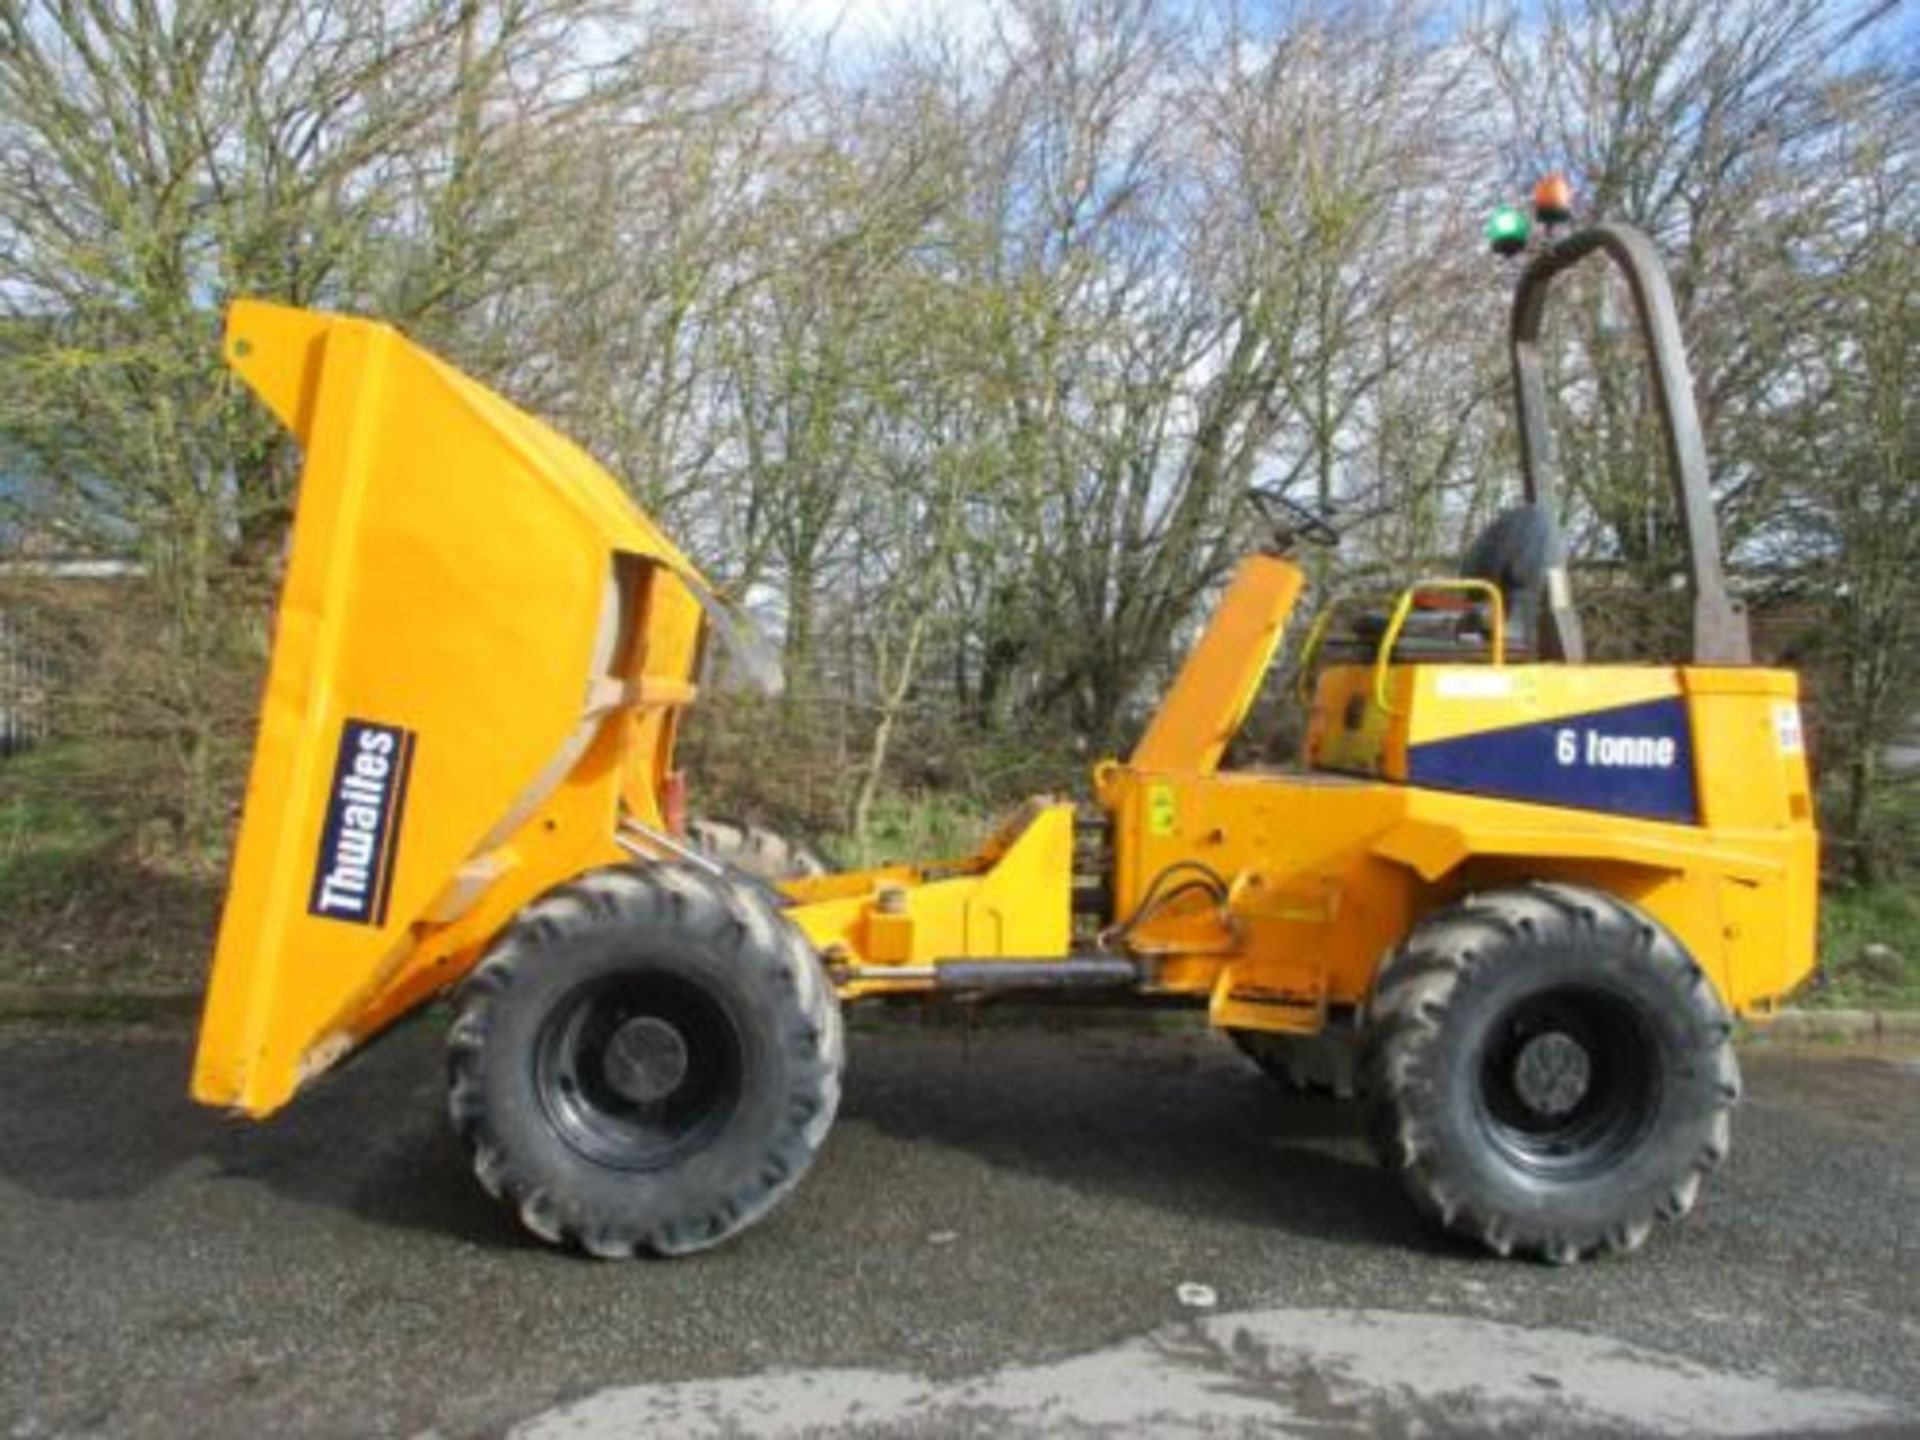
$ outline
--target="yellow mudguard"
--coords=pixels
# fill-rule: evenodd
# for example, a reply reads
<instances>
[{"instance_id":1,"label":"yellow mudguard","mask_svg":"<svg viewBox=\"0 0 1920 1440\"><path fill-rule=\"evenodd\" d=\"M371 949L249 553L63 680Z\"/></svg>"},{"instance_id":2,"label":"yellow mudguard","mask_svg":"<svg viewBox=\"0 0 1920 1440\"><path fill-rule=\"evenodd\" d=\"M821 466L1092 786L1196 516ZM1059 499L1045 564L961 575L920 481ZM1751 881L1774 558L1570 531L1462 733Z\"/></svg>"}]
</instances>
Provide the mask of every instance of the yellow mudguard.
<instances>
[{"instance_id":1,"label":"yellow mudguard","mask_svg":"<svg viewBox=\"0 0 1920 1440\"><path fill-rule=\"evenodd\" d=\"M701 621L689 563L629 501L620 486L575 445L384 325L242 301L228 316L226 360L304 446L305 461L244 809L192 1080L196 1099L264 1114L384 1022L458 977L505 907L610 855L620 796L645 817L670 760L676 706L686 701Z\"/></svg>"}]
</instances>

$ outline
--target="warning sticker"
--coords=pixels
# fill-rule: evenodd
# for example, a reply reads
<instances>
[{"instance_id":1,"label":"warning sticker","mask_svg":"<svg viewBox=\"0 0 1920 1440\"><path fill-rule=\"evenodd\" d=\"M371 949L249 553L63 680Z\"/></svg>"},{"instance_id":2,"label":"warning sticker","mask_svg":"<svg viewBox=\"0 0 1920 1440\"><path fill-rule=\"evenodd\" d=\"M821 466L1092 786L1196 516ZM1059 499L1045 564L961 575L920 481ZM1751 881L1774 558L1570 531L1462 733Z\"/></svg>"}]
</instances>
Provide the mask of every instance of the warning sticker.
<instances>
[{"instance_id":1,"label":"warning sticker","mask_svg":"<svg viewBox=\"0 0 1920 1440\"><path fill-rule=\"evenodd\" d=\"M1777 746L1782 755L1795 755L1804 751L1804 739L1799 705L1790 701L1774 704L1773 715Z\"/></svg>"},{"instance_id":2,"label":"warning sticker","mask_svg":"<svg viewBox=\"0 0 1920 1440\"><path fill-rule=\"evenodd\" d=\"M1475 699L1503 699L1512 695L1514 688L1513 680L1508 674L1497 668L1486 667L1471 669L1446 669L1437 674L1435 685L1436 694L1442 698Z\"/></svg>"},{"instance_id":3,"label":"warning sticker","mask_svg":"<svg viewBox=\"0 0 1920 1440\"><path fill-rule=\"evenodd\" d=\"M1156 837L1173 836L1177 827L1177 808L1174 787L1163 784L1156 784L1149 787L1147 801L1149 834Z\"/></svg>"}]
</instances>

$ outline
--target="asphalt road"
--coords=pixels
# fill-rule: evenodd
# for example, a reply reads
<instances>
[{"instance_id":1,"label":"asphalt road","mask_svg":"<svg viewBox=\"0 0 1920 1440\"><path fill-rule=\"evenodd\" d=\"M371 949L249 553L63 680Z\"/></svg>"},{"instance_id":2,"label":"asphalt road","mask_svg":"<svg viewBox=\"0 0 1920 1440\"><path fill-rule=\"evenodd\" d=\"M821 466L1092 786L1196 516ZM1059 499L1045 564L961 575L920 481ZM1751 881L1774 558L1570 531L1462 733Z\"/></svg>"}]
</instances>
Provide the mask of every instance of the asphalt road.
<instances>
[{"instance_id":1,"label":"asphalt road","mask_svg":"<svg viewBox=\"0 0 1920 1440\"><path fill-rule=\"evenodd\" d=\"M1331 1103L1283 1101L1224 1046L1199 1033L888 1028L854 1035L847 1101L822 1161L789 1205L729 1246L685 1261L604 1264L553 1253L525 1239L473 1184L442 1120L438 1034L426 1024L397 1035L264 1127L201 1112L184 1100L188 1031L0 1026L0 1435L574 1435L796 1433L815 1427L885 1433L1516 1433L1534 1437L1630 1431L1920 1434L1920 1066L1871 1055L1750 1053L1734 1156L1688 1224L1663 1229L1638 1257L1563 1270L1494 1260L1431 1235L1366 1158L1356 1112Z\"/></svg>"}]
</instances>

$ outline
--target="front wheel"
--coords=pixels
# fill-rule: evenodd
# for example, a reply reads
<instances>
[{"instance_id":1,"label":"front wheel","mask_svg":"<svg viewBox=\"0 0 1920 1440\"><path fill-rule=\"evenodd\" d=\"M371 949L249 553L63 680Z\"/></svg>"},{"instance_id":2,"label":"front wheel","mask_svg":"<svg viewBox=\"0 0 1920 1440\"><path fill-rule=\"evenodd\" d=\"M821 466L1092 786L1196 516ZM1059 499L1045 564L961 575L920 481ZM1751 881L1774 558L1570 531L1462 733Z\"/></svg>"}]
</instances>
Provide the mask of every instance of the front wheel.
<instances>
[{"instance_id":1,"label":"front wheel","mask_svg":"<svg viewBox=\"0 0 1920 1440\"><path fill-rule=\"evenodd\" d=\"M684 1253L718 1243L765 1214L800 1181L824 1139L837 1107L844 1044L837 1000L806 938L755 887L718 880L691 866L658 864L597 870L549 893L523 911L467 981L449 1041L449 1112L482 1184L540 1237L608 1257Z\"/></svg>"},{"instance_id":2,"label":"front wheel","mask_svg":"<svg viewBox=\"0 0 1920 1440\"><path fill-rule=\"evenodd\" d=\"M1369 1016L1367 1070L1377 1152L1421 1207L1449 1230L1476 1238L1500 1254L1523 1253L1566 1264L1602 1249L1621 1254L1639 1247L1658 1218L1676 1219L1691 1211L1703 1177L1725 1157L1740 1084L1728 1017L1708 979L1669 933L1649 917L1610 896L1569 886L1542 884L1474 897L1424 920L1381 970Z\"/></svg>"}]
</instances>

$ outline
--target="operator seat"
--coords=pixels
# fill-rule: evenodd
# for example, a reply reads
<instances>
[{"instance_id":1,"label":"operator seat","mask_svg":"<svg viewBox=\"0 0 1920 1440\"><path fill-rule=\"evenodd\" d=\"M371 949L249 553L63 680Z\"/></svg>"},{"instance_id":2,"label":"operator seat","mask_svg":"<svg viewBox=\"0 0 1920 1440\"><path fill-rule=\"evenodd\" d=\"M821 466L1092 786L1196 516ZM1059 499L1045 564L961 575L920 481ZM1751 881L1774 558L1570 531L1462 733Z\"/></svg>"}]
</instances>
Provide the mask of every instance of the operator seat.
<instances>
[{"instance_id":1,"label":"operator seat","mask_svg":"<svg viewBox=\"0 0 1920 1440\"><path fill-rule=\"evenodd\" d=\"M1529 657L1534 650L1547 573L1553 549L1553 523L1544 509L1535 503L1525 503L1504 510L1480 532L1462 558L1461 575L1489 582L1500 589L1506 618L1506 652L1511 657ZM1456 592L1421 594L1403 626L1395 646L1396 660L1448 660L1484 658L1491 643L1492 622L1487 603ZM1391 620L1387 611L1358 614L1352 625L1351 637L1373 658Z\"/></svg>"}]
</instances>

